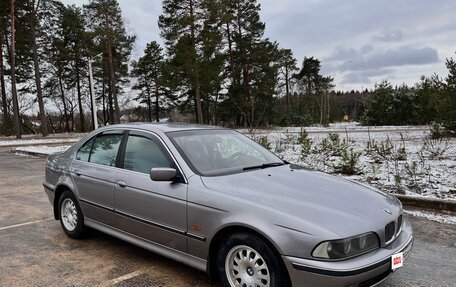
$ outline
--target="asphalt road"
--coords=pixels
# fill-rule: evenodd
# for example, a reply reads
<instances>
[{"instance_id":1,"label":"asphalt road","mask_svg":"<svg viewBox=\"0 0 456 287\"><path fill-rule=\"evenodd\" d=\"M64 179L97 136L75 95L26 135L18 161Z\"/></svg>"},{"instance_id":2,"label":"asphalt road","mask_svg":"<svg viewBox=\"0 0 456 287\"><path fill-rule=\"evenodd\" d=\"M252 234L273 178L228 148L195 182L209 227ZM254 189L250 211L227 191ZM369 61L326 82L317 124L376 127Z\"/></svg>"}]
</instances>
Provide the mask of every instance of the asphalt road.
<instances>
[{"instance_id":1,"label":"asphalt road","mask_svg":"<svg viewBox=\"0 0 456 287\"><path fill-rule=\"evenodd\" d=\"M92 231L88 238L83 240L71 240L63 233L58 222L52 219L52 209L42 189L42 184L45 159L26 156L18 156L10 153L0 152L0 286L150 286L163 287L176 286L211 287L205 274L191 268L98 232ZM456 226L437 223L420 218L410 217L415 233L415 244L413 252L405 267L400 269L379 287L423 286L430 287L436 286L443 287L456 286Z\"/></svg>"}]
</instances>

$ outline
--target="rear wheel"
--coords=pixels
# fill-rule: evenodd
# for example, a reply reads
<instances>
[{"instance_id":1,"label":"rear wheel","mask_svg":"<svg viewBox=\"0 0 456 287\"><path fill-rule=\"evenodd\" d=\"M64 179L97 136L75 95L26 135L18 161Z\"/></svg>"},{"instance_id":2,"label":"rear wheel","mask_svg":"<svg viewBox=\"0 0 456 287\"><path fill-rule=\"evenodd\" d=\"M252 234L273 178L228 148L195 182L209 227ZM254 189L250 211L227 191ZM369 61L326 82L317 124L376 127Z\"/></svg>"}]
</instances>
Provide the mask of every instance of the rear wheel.
<instances>
[{"instance_id":1,"label":"rear wheel","mask_svg":"<svg viewBox=\"0 0 456 287\"><path fill-rule=\"evenodd\" d=\"M288 281L288 276L281 260L280 256L276 255L272 248L259 237L255 235L246 233L240 233L229 237L221 246L217 258L217 265L218 275L224 287L285 287L290 285Z\"/></svg>"},{"instance_id":2,"label":"rear wheel","mask_svg":"<svg viewBox=\"0 0 456 287\"><path fill-rule=\"evenodd\" d=\"M59 200L59 204L58 209L60 222L63 229L66 234L70 237L75 239L83 237L84 231L84 218L81 210L74 194L69 191L64 191Z\"/></svg>"}]
</instances>

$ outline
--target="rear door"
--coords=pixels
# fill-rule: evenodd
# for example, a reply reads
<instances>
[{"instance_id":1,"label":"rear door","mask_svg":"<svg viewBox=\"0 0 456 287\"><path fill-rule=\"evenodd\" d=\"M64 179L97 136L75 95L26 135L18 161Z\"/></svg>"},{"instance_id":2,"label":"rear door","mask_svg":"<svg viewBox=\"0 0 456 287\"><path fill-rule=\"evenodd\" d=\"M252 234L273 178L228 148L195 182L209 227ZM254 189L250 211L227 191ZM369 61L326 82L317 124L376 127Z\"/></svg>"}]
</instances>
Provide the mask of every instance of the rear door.
<instances>
[{"instance_id":1,"label":"rear door","mask_svg":"<svg viewBox=\"0 0 456 287\"><path fill-rule=\"evenodd\" d=\"M118 159L119 149L123 135L123 130L114 130L100 133L91 139L82 146L77 153L76 157L71 166L71 171L77 190L81 207L85 217L110 225L114 225L114 206L115 172Z\"/></svg>"},{"instance_id":2,"label":"rear door","mask_svg":"<svg viewBox=\"0 0 456 287\"><path fill-rule=\"evenodd\" d=\"M173 158L161 140L153 134L139 131L130 131L123 148L123 155L120 165L121 169L116 172L115 209L118 219L118 228L140 237L183 252L187 252L187 241L186 237L187 227L187 186ZM174 182L158 182L150 180L150 169L160 167L175 168L180 175L181 180Z\"/></svg>"}]
</instances>

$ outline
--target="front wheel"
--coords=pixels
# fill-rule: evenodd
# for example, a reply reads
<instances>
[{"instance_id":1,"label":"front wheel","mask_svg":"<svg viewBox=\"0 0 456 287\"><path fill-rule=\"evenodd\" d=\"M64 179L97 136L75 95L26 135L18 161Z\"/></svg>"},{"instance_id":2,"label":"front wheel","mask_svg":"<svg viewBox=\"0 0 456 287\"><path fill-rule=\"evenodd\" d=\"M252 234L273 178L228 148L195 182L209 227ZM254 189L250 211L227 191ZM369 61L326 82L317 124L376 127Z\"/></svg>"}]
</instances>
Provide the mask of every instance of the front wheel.
<instances>
[{"instance_id":1,"label":"front wheel","mask_svg":"<svg viewBox=\"0 0 456 287\"><path fill-rule=\"evenodd\" d=\"M73 193L69 191L65 191L61 196L59 200L59 204L58 209L60 222L63 229L66 234L73 239L77 239L82 237L84 233L84 218L80 207Z\"/></svg>"},{"instance_id":2,"label":"front wheel","mask_svg":"<svg viewBox=\"0 0 456 287\"><path fill-rule=\"evenodd\" d=\"M274 251L259 237L255 235L246 233L241 233L229 237L221 246L217 259L217 264L218 274L224 287L285 287L290 285L288 281L288 276L281 260L280 256L276 255Z\"/></svg>"}]
</instances>

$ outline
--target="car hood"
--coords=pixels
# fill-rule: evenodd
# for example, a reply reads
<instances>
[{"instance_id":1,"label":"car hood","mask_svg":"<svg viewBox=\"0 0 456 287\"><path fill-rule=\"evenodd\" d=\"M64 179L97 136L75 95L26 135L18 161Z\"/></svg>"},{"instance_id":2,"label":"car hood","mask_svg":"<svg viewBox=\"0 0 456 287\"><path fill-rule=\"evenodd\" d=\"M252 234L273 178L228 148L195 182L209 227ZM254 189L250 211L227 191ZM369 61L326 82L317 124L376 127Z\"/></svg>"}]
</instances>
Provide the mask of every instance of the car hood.
<instances>
[{"instance_id":1,"label":"car hood","mask_svg":"<svg viewBox=\"0 0 456 287\"><path fill-rule=\"evenodd\" d=\"M270 211L273 215L269 215L274 224L316 235L323 232L340 237L347 237L372 231L379 231L388 223L394 220L401 213L401 204L396 198L358 183L353 182L334 176L315 171L299 169L294 169L288 165L270 168L254 170L236 174L214 177L202 177L203 182L207 188L231 195L249 205L257 208L258 212Z\"/></svg>"}]
</instances>

